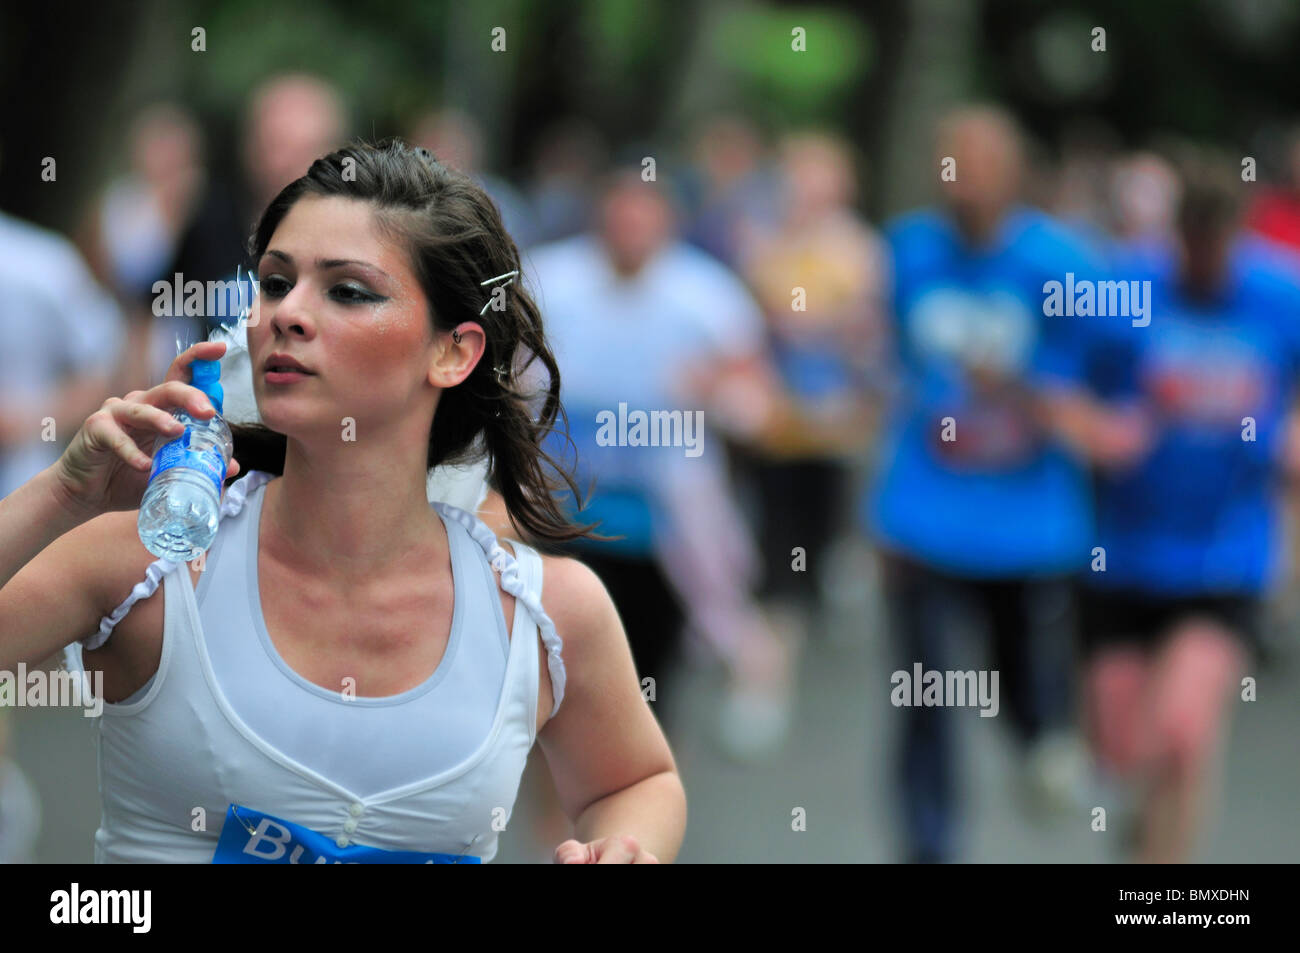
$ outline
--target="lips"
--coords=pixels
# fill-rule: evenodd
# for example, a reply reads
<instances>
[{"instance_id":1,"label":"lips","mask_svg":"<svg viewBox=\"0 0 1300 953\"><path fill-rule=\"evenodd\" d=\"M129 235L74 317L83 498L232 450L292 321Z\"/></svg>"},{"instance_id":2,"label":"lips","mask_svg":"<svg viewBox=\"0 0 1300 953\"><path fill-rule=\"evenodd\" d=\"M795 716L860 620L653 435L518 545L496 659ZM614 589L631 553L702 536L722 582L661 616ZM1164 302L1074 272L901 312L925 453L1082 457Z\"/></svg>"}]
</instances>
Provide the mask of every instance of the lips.
<instances>
[{"instance_id":1,"label":"lips","mask_svg":"<svg viewBox=\"0 0 1300 953\"><path fill-rule=\"evenodd\" d=\"M268 373L287 373L311 374L314 373L292 357L282 354L271 354L264 364L264 371Z\"/></svg>"}]
</instances>

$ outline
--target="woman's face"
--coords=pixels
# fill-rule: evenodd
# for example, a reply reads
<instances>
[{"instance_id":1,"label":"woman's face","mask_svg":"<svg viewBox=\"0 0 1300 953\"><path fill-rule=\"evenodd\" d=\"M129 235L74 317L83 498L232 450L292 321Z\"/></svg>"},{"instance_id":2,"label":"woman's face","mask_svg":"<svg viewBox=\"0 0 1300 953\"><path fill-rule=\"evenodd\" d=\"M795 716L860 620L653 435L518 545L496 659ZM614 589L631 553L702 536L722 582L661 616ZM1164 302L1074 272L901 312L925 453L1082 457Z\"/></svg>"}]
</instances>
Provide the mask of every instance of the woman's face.
<instances>
[{"instance_id":1,"label":"woman's face","mask_svg":"<svg viewBox=\"0 0 1300 953\"><path fill-rule=\"evenodd\" d=\"M294 204L274 232L258 266L259 295L247 332L257 405L265 425L286 436L343 439L346 417L354 420L353 433L363 435L389 430L394 421L420 416L435 392L427 376L435 345L426 298L410 269L405 251L377 233L371 204L341 197L306 196ZM273 354L290 356L312 373L284 375L267 370Z\"/></svg>"}]
</instances>

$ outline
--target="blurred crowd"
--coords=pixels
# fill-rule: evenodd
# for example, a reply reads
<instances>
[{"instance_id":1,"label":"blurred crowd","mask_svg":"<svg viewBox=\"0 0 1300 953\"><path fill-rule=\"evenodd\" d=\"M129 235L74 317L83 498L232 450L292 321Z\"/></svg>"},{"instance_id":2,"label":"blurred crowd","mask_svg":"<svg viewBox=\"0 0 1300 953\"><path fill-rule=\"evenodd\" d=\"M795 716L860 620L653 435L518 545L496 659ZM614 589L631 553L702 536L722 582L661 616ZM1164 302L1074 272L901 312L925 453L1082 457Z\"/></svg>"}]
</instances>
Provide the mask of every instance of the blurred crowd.
<instances>
[{"instance_id":1,"label":"blurred crowd","mask_svg":"<svg viewBox=\"0 0 1300 953\"><path fill-rule=\"evenodd\" d=\"M726 679L713 723L674 729L706 732L723 755L744 761L777 756L791 728L801 653L816 639L880 641L898 671L997 669L1004 718L1023 755L1025 782L1048 809L1073 810L1100 786L1125 825L1133 858L1186 860L1209 804L1213 769L1242 677L1276 648L1270 601L1288 577L1287 481L1300 465L1291 407L1300 348L1300 135L1286 145L1289 163L1243 182L1241 161L1189 143L1154 142L1134 151L1085 133L1065 140L1055 160L1039 159L1010 114L989 105L954 110L935 126L933 203L877 225L865 217L867 168L852 142L824 128L770 134L739 114L707 116L680 142L628 152L577 117L554 125L536 143L523 175L499 175L478 122L450 108L418 114L400 134L474 176L494 199L520 250L559 362L569 429L548 447L593 491L573 513L615 539L572 545L614 595L647 692L678 665L718 664ZM159 305L155 282L234 280L250 226L274 194L356 131L339 92L315 77L288 74L263 84L248 100L237 171L208 161L201 122L178 103L142 111L124 137L120 173L102 188L72 241L0 213L0 260L9 293L0 302L0 497L47 466L102 399L160 382L180 338L193 342L237 318L237 307L176 314ZM881 768L896 788L900 860L951 861L961 850L959 762L952 705L908 703L885 724L840 726L839 732L889 731L897 761ZM1049 284L1124 284L1122 314L1053 313L1045 303ZM21 814L19 783L0 750L0 817ZM852 631L850 608L879 597L885 632ZM21 853L0 823L0 861Z\"/></svg>"}]
</instances>

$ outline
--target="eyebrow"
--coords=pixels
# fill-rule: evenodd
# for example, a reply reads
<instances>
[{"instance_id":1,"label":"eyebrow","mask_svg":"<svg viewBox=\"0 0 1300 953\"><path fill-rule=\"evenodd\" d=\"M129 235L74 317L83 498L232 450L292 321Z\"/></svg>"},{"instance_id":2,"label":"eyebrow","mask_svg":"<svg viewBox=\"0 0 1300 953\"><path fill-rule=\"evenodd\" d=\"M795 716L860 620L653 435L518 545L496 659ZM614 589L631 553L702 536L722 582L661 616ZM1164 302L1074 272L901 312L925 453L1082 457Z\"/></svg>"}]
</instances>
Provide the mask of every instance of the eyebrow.
<instances>
[{"instance_id":1,"label":"eyebrow","mask_svg":"<svg viewBox=\"0 0 1300 953\"><path fill-rule=\"evenodd\" d=\"M351 259L327 259L317 258L314 264L320 269L331 269L350 265L354 265L374 272L386 278L392 278L386 272L374 265L363 261ZM263 257L272 256L283 261L287 264L293 265L294 261L291 255L277 249L268 249Z\"/></svg>"}]
</instances>

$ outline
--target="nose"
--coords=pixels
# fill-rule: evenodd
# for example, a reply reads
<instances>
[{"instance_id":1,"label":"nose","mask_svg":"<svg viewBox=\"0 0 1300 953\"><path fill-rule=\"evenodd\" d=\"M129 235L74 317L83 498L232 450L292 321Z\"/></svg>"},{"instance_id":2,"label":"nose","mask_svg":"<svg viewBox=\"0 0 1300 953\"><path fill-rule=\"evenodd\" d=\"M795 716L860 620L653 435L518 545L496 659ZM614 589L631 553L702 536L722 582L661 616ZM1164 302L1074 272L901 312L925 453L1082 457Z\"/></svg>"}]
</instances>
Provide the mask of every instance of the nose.
<instances>
[{"instance_id":1,"label":"nose","mask_svg":"<svg viewBox=\"0 0 1300 953\"><path fill-rule=\"evenodd\" d=\"M314 336L315 330L314 320L307 305L309 291L308 282L300 280L283 299L276 302L269 322L274 334L277 338L296 336L308 339Z\"/></svg>"}]
</instances>

